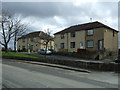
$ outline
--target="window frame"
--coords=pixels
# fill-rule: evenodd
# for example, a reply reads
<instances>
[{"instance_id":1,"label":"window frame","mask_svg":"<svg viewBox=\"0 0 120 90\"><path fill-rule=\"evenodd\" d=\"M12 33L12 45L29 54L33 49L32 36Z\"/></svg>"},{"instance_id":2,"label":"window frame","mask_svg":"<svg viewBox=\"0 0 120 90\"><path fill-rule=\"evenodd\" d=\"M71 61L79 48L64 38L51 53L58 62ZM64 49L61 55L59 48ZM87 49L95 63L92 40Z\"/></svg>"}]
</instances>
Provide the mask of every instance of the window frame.
<instances>
[{"instance_id":1,"label":"window frame","mask_svg":"<svg viewBox=\"0 0 120 90\"><path fill-rule=\"evenodd\" d=\"M25 42L25 38L24 39L23 37L22 42Z\"/></svg>"},{"instance_id":2,"label":"window frame","mask_svg":"<svg viewBox=\"0 0 120 90\"><path fill-rule=\"evenodd\" d=\"M70 48L75 48L76 47L75 42L70 42ZM73 45L73 43L74 43L74 44Z\"/></svg>"},{"instance_id":3,"label":"window frame","mask_svg":"<svg viewBox=\"0 0 120 90\"><path fill-rule=\"evenodd\" d=\"M94 41L92 40L87 40L87 48L93 48L94 46ZM93 45L91 46L89 45L88 47L88 42L89 42L92 41L93 43Z\"/></svg>"},{"instance_id":4,"label":"window frame","mask_svg":"<svg viewBox=\"0 0 120 90\"><path fill-rule=\"evenodd\" d=\"M23 44L22 49L26 49L26 48Z\"/></svg>"},{"instance_id":5,"label":"window frame","mask_svg":"<svg viewBox=\"0 0 120 90\"><path fill-rule=\"evenodd\" d=\"M61 39L64 39L65 38L64 34L61 34Z\"/></svg>"},{"instance_id":6,"label":"window frame","mask_svg":"<svg viewBox=\"0 0 120 90\"><path fill-rule=\"evenodd\" d=\"M94 30L92 29L88 30L87 31L87 35L89 36L93 36L94 32ZM91 32L88 31L92 31L92 35Z\"/></svg>"},{"instance_id":7,"label":"window frame","mask_svg":"<svg viewBox=\"0 0 120 90\"><path fill-rule=\"evenodd\" d=\"M60 49L64 49L65 48L65 44L64 43L60 43Z\"/></svg>"},{"instance_id":8,"label":"window frame","mask_svg":"<svg viewBox=\"0 0 120 90\"><path fill-rule=\"evenodd\" d=\"M34 49L34 45L30 45L30 50L33 50Z\"/></svg>"},{"instance_id":9,"label":"window frame","mask_svg":"<svg viewBox=\"0 0 120 90\"><path fill-rule=\"evenodd\" d=\"M76 37L76 33L75 32L71 32L70 35L72 37Z\"/></svg>"},{"instance_id":10,"label":"window frame","mask_svg":"<svg viewBox=\"0 0 120 90\"><path fill-rule=\"evenodd\" d=\"M34 38L30 38L30 41L33 42L34 40Z\"/></svg>"}]
</instances>

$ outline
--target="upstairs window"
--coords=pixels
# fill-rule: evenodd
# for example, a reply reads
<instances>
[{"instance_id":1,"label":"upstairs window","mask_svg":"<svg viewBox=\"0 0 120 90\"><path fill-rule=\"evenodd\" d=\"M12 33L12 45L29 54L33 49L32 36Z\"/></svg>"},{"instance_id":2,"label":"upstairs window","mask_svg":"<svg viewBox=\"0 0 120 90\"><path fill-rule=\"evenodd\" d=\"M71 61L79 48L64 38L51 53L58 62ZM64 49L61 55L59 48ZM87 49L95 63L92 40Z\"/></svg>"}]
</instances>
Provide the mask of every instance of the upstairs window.
<instances>
[{"instance_id":1,"label":"upstairs window","mask_svg":"<svg viewBox=\"0 0 120 90\"><path fill-rule=\"evenodd\" d=\"M75 42L71 42L70 44L70 48L75 48Z\"/></svg>"},{"instance_id":2,"label":"upstairs window","mask_svg":"<svg viewBox=\"0 0 120 90\"><path fill-rule=\"evenodd\" d=\"M34 40L34 38L30 38L30 41L33 42Z\"/></svg>"},{"instance_id":3,"label":"upstairs window","mask_svg":"<svg viewBox=\"0 0 120 90\"><path fill-rule=\"evenodd\" d=\"M22 39L22 42L25 42L25 39Z\"/></svg>"},{"instance_id":4,"label":"upstairs window","mask_svg":"<svg viewBox=\"0 0 120 90\"><path fill-rule=\"evenodd\" d=\"M61 34L61 39L64 39L64 34Z\"/></svg>"},{"instance_id":5,"label":"upstairs window","mask_svg":"<svg viewBox=\"0 0 120 90\"><path fill-rule=\"evenodd\" d=\"M71 37L75 37L75 32L72 32L70 33Z\"/></svg>"},{"instance_id":6,"label":"upstairs window","mask_svg":"<svg viewBox=\"0 0 120 90\"><path fill-rule=\"evenodd\" d=\"M93 35L93 30L87 30L87 35Z\"/></svg>"}]
</instances>

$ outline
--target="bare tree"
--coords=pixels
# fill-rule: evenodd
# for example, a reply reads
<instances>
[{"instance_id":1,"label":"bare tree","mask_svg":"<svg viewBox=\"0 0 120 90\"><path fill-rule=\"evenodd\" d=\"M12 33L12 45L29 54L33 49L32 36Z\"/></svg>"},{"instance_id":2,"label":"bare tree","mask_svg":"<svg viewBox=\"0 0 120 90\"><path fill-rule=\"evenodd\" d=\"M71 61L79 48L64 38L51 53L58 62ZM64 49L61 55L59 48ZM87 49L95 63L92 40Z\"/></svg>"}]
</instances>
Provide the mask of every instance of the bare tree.
<instances>
[{"instance_id":1,"label":"bare tree","mask_svg":"<svg viewBox=\"0 0 120 90\"><path fill-rule=\"evenodd\" d=\"M8 45L11 39L14 37L14 49L16 52L16 46L17 38L22 35L23 35L24 32L25 34L26 27L23 23L22 25L21 22L22 20L18 18L11 15L9 15L11 14L6 11L3 11L2 16L1 27L2 25L0 33L2 37L2 40L0 42L1 46L2 44L7 52L8 48Z\"/></svg>"},{"instance_id":2,"label":"bare tree","mask_svg":"<svg viewBox=\"0 0 120 90\"><path fill-rule=\"evenodd\" d=\"M15 20L16 24L14 27L14 32L15 30L14 35L14 51L16 51L16 49L17 39L26 33L27 27L27 25L21 23L21 19L17 19Z\"/></svg>"},{"instance_id":3,"label":"bare tree","mask_svg":"<svg viewBox=\"0 0 120 90\"><path fill-rule=\"evenodd\" d=\"M43 40L43 42L39 41L35 41L35 40L32 42L37 43L41 45L44 45L45 47L45 58L46 56L46 51L48 48L48 46L49 42L53 40L53 36L52 38L51 33L53 32L48 29L50 28L46 29L45 28L44 32L40 31L39 36L39 38Z\"/></svg>"},{"instance_id":4,"label":"bare tree","mask_svg":"<svg viewBox=\"0 0 120 90\"><path fill-rule=\"evenodd\" d=\"M53 37L51 35L52 31L49 30L49 28L44 30L45 34L42 34L41 31L39 35L43 40L43 45L45 45L45 56L46 58L46 54L48 47L49 42L53 40Z\"/></svg>"},{"instance_id":5,"label":"bare tree","mask_svg":"<svg viewBox=\"0 0 120 90\"><path fill-rule=\"evenodd\" d=\"M14 36L14 32L13 28L15 24L11 15L5 12L2 13L2 16L1 27L2 25L1 30L0 32L3 40L0 41L0 44L3 45L6 51L8 50L8 44L13 36Z\"/></svg>"}]
</instances>

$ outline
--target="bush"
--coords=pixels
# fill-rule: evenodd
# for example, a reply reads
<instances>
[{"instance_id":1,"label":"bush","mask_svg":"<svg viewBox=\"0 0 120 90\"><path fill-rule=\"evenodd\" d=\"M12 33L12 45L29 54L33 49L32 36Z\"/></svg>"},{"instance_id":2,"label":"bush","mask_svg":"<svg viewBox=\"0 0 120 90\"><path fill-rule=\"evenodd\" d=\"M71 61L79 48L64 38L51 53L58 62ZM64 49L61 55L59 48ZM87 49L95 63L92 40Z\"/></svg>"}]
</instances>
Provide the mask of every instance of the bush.
<instances>
[{"instance_id":1,"label":"bush","mask_svg":"<svg viewBox=\"0 0 120 90\"><path fill-rule=\"evenodd\" d=\"M83 52L56 52L53 54L58 55L66 56L73 57L81 58L88 59L95 59L94 55L95 56L97 52L98 51L85 51Z\"/></svg>"},{"instance_id":2,"label":"bush","mask_svg":"<svg viewBox=\"0 0 120 90\"><path fill-rule=\"evenodd\" d=\"M18 52L27 52L27 49L24 49L20 50L19 48Z\"/></svg>"},{"instance_id":3,"label":"bush","mask_svg":"<svg viewBox=\"0 0 120 90\"><path fill-rule=\"evenodd\" d=\"M10 48L9 47L7 51L9 52L11 52L14 51ZM6 51L6 49L4 48L2 48L2 51Z\"/></svg>"}]
</instances>

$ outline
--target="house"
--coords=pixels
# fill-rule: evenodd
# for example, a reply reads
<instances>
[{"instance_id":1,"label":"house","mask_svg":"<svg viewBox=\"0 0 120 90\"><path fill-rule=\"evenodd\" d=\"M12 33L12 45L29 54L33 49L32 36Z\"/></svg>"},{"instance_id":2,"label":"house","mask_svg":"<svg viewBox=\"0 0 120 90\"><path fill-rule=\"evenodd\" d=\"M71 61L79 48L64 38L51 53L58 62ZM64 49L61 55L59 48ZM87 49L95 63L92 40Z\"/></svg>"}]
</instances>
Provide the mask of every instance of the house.
<instances>
[{"instance_id":1,"label":"house","mask_svg":"<svg viewBox=\"0 0 120 90\"><path fill-rule=\"evenodd\" d=\"M107 56L108 56L112 55L117 57L118 49L118 31L104 24L97 21L93 22L91 22L83 24L72 26L65 29L54 34L55 35L54 40L55 46L55 50L59 52L61 51L64 52L77 52L81 50L92 51L90 52L95 51L96 51L95 55L93 55L93 58L95 58L99 57L101 59Z\"/></svg>"},{"instance_id":2,"label":"house","mask_svg":"<svg viewBox=\"0 0 120 90\"><path fill-rule=\"evenodd\" d=\"M28 34L21 36L23 37L18 38L17 45L17 50L20 51L26 51L30 50L31 51L36 52L40 49L45 49L46 47L46 43L45 45L46 41L44 40L49 39L50 40L48 44L47 49L54 49L54 42L53 37L49 36L45 33L41 31L36 31L38 32L32 32Z\"/></svg>"}]
</instances>

